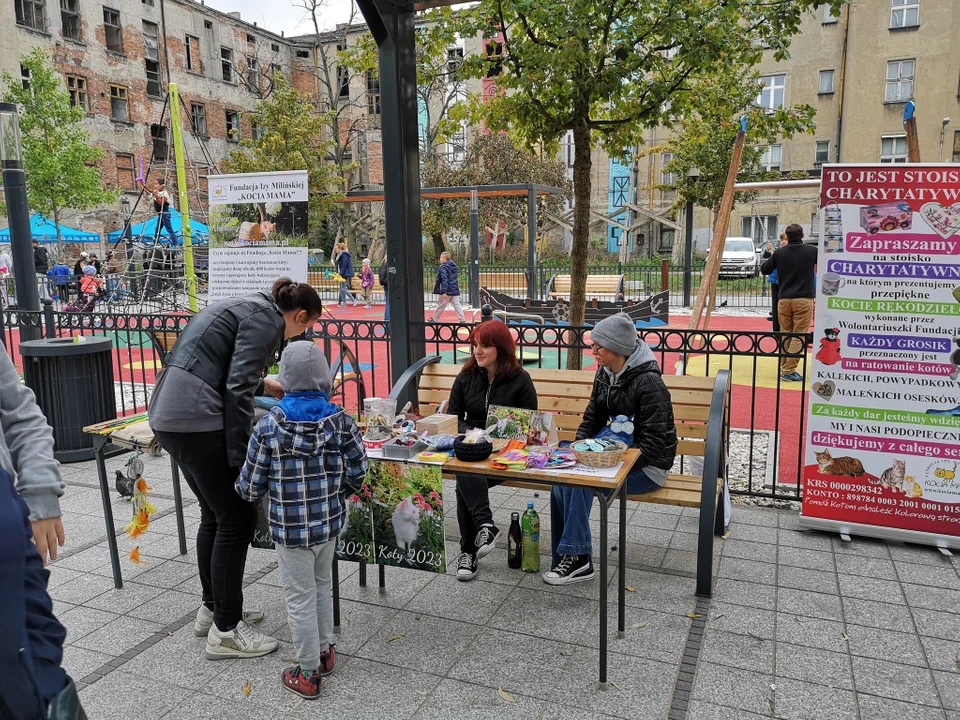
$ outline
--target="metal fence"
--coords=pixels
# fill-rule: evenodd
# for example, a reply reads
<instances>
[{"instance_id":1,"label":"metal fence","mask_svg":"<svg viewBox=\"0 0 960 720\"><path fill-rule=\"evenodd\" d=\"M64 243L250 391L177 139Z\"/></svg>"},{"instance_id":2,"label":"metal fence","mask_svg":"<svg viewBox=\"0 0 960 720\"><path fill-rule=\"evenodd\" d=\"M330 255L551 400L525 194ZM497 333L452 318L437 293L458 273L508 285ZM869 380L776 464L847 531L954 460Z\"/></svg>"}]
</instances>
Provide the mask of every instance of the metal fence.
<instances>
[{"instance_id":1,"label":"metal fence","mask_svg":"<svg viewBox=\"0 0 960 720\"><path fill-rule=\"evenodd\" d=\"M785 500L799 500L808 389L804 383L782 383L777 365L784 357L797 357L801 374L806 374L806 345L810 336L744 331L696 331L662 328L641 331L641 337L653 350L665 374L714 375L720 369L731 369L730 450L728 477L732 492ZM187 314L136 315L112 313L65 313L48 306L45 311L29 313L4 312L3 341L18 368L22 362L19 352L20 323L41 329L45 337L110 336L114 344L114 372L117 409L125 415L146 409L165 353L191 317ZM335 400L352 413L358 414L364 397L385 397L392 385L389 326L381 322L323 319L313 330L314 337L322 344L335 371L338 387ZM581 353L588 370L594 361L583 340L586 329L536 325L511 325L525 367L565 369L569 352ZM423 323L414 328L424 339L427 353L439 354L446 363L462 363L469 353L469 325ZM789 338L802 338L803 350L791 353L786 347Z\"/></svg>"}]
</instances>

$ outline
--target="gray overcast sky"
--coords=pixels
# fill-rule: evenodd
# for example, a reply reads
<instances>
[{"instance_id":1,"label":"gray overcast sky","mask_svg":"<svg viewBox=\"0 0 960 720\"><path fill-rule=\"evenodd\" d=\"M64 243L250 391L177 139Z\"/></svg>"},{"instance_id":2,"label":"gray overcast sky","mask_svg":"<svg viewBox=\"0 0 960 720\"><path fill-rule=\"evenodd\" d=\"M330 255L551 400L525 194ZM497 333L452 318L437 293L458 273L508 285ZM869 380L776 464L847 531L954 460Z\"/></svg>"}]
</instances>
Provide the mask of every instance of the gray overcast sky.
<instances>
[{"instance_id":1,"label":"gray overcast sky","mask_svg":"<svg viewBox=\"0 0 960 720\"><path fill-rule=\"evenodd\" d=\"M285 31L288 36L308 33L313 31L312 22L303 9L294 5L291 0L274 0L268 3L261 0L206 0L207 4L223 12L239 11L243 20L251 23L256 22L260 27L278 33ZM320 15L320 30L335 28L336 24L345 22L350 18L351 0L326 0ZM362 22L362 16L357 10L357 20Z\"/></svg>"}]
</instances>

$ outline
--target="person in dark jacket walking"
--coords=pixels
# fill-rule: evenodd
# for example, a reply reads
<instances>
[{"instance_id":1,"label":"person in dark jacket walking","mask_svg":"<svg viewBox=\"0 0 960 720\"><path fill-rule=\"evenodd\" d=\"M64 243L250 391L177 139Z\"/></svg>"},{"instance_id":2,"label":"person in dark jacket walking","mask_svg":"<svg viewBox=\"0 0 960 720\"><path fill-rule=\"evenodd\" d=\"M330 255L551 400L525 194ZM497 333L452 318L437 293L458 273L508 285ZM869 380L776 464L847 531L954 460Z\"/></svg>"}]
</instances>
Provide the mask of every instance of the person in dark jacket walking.
<instances>
[{"instance_id":1,"label":"person in dark jacket walking","mask_svg":"<svg viewBox=\"0 0 960 720\"><path fill-rule=\"evenodd\" d=\"M599 321L591 331L591 340L598 367L589 402L577 432L577 440L609 434L608 421L621 415L628 418L623 429L629 445L640 450L640 455L627 476L627 492L633 494L651 492L662 487L674 462L677 448L677 438L670 393L663 381L660 368L651 350L638 336L634 321L625 314L621 313ZM592 579L594 575L589 515L592 508L593 494L586 490L554 486L551 492L551 538L553 555L552 566L542 577L547 584L564 585Z\"/></svg>"},{"instance_id":2,"label":"person in dark jacket walking","mask_svg":"<svg viewBox=\"0 0 960 720\"><path fill-rule=\"evenodd\" d=\"M787 244L777 249L761 266L761 272L766 276L776 271L778 275L779 289L778 315L781 332L805 334L809 332L814 307L816 266L818 257L817 246L803 244L803 231L800 225L794 223L786 227ZM796 371L800 357L782 357L780 365L781 379L785 381L802 381L804 377ZM805 344L798 338L790 338L785 344L785 351L798 355Z\"/></svg>"},{"instance_id":3,"label":"person in dark jacket walking","mask_svg":"<svg viewBox=\"0 0 960 720\"><path fill-rule=\"evenodd\" d=\"M271 291L226 300L209 305L189 321L166 359L151 399L149 423L162 447L177 461L186 481L200 503L201 517L197 535L197 557L203 597L193 629L198 636L207 636L207 656L241 658L262 656L276 649L277 641L251 629L247 623L261 620L264 614L243 612L242 586L247 549L255 529L256 507L241 500L233 487L247 456L247 444L253 427L254 395L263 390L278 398L284 393L277 382L260 379L264 368L270 365L282 341L304 333L320 316L323 306L315 290L308 285L283 278L275 282Z\"/></svg>"},{"instance_id":4,"label":"person in dark jacket walking","mask_svg":"<svg viewBox=\"0 0 960 720\"><path fill-rule=\"evenodd\" d=\"M389 326L390 317L389 312L388 281L388 267L386 255L384 256L378 272L378 278L381 286L384 292L385 307L384 318L384 323Z\"/></svg>"},{"instance_id":5,"label":"person in dark jacket walking","mask_svg":"<svg viewBox=\"0 0 960 720\"><path fill-rule=\"evenodd\" d=\"M352 257L345 243L338 243L335 248L335 253L333 261L338 273L343 280L340 285L338 299L338 306L352 302L354 307L359 304L350 291L351 281L355 274L352 263Z\"/></svg>"},{"instance_id":6,"label":"person in dark jacket walking","mask_svg":"<svg viewBox=\"0 0 960 720\"><path fill-rule=\"evenodd\" d=\"M487 321L475 327L469 339L473 352L454 382L447 410L448 414L457 415L460 433L472 428L485 428L490 405L502 405L533 410L538 408L537 394L529 374L521 368L516 356L515 342L507 326L500 321ZM461 554L458 559L457 580L468 581L477 575L478 560L492 551L501 531L495 526L489 500L489 487L499 484L500 480L459 478L456 484L457 511L461 540Z\"/></svg>"},{"instance_id":7,"label":"person in dark jacket walking","mask_svg":"<svg viewBox=\"0 0 960 720\"><path fill-rule=\"evenodd\" d=\"M458 280L458 269L447 251L440 254L440 264L433 292L440 297L432 321L436 323L440 321L440 316L448 304L452 306L456 313L460 323L467 323L460 299L460 292Z\"/></svg>"}]
</instances>

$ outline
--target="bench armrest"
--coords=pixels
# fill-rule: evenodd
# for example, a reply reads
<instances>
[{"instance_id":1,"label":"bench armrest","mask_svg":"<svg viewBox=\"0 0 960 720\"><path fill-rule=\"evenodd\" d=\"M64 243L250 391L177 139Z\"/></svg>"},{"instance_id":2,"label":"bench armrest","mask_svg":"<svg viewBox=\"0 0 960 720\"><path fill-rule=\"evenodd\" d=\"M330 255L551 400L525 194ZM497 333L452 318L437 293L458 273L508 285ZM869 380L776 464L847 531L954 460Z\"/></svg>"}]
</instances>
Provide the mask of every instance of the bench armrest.
<instances>
[{"instance_id":1,"label":"bench armrest","mask_svg":"<svg viewBox=\"0 0 960 720\"><path fill-rule=\"evenodd\" d=\"M725 369L718 371L712 396L707 426L702 482L701 523L713 524L716 505L718 479L721 475L726 458L725 446L726 438L727 405L730 371ZM728 482L724 471L723 476L724 485Z\"/></svg>"},{"instance_id":2,"label":"bench armrest","mask_svg":"<svg viewBox=\"0 0 960 720\"><path fill-rule=\"evenodd\" d=\"M416 382L425 367L429 365L438 363L442 360L440 355L431 355L418 360L404 371L391 390L388 396L389 399L399 400L399 398L411 381Z\"/></svg>"}]
</instances>

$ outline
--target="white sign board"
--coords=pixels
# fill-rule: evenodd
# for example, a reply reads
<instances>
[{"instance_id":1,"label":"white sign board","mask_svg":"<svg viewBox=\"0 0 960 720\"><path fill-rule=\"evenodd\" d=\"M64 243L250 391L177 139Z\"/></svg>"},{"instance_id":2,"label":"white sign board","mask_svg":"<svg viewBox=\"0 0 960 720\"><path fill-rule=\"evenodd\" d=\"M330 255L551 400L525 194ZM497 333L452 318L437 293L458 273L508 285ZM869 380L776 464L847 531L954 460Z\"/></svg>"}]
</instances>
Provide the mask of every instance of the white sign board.
<instances>
[{"instance_id":1,"label":"white sign board","mask_svg":"<svg viewBox=\"0 0 960 720\"><path fill-rule=\"evenodd\" d=\"M307 282L308 249L296 247L244 247L240 248L210 248L209 253L209 269L208 302L214 302L228 298L269 290L277 279L286 276L297 282Z\"/></svg>"},{"instance_id":2,"label":"white sign board","mask_svg":"<svg viewBox=\"0 0 960 720\"><path fill-rule=\"evenodd\" d=\"M208 180L209 205L228 205L239 204L307 202L309 198L307 169L296 171L282 171L267 173L255 173L216 175L209 175Z\"/></svg>"}]
</instances>

